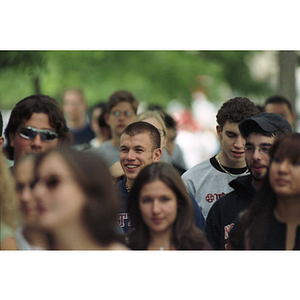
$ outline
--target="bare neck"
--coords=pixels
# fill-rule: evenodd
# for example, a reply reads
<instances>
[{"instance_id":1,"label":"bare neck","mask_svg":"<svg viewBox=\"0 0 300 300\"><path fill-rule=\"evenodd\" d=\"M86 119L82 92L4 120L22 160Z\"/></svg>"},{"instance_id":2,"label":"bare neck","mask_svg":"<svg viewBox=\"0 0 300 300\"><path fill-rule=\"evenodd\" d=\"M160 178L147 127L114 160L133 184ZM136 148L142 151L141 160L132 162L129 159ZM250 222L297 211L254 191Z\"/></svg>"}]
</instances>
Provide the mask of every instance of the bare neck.
<instances>
[{"instance_id":1,"label":"bare neck","mask_svg":"<svg viewBox=\"0 0 300 300\"><path fill-rule=\"evenodd\" d=\"M113 146L117 148L121 147L120 146L120 136L116 134L112 134L112 139L111 137L110 141L112 145Z\"/></svg>"},{"instance_id":2,"label":"bare neck","mask_svg":"<svg viewBox=\"0 0 300 300\"><path fill-rule=\"evenodd\" d=\"M246 167L246 161L245 159L237 160L234 161L229 158L225 153L223 150L217 155L217 157L222 165L225 167L230 168L242 168Z\"/></svg>"},{"instance_id":3,"label":"bare neck","mask_svg":"<svg viewBox=\"0 0 300 300\"><path fill-rule=\"evenodd\" d=\"M148 250L173 250L175 249L173 245L171 243L171 229L166 232L160 233L162 234L154 233L150 233L151 239L148 248Z\"/></svg>"},{"instance_id":4,"label":"bare neck","mask_svg":"<svg viewBox=\"0 0 300 300\"><path fill-rule=\"evenodd\" d=\"M49 247L49 242L47 239L46 233L42 232L42 231L35 228L29 227L30 226L25 226L23 229L23 234L26 239L30 245L37 247L39 247L44 249L48 249Z\"/></svg>"}]
</instances>

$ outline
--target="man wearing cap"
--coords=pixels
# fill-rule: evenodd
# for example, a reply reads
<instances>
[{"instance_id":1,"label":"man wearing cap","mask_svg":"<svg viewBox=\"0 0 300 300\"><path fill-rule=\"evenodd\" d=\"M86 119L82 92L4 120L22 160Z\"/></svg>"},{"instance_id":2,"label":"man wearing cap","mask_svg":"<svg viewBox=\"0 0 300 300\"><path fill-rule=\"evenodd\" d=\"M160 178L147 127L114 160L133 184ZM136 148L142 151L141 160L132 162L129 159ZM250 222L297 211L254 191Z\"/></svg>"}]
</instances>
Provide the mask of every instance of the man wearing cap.
<instances>
[{"instance_id":1,"label":"man wearing cap","mask_svg":"<svg viewBox=\"0 0 300 300\"><path fill-rule=\"evenodd\" d=\"M245 176L239 177L228 184L235 190L216 201L210 210L206 220L206 233L209 241L214 249L223 250L227 249L227 240L229 236L229 232L234 225L239 213L249 206L254 196L255 192L261 188L263 181L267 173L269 165L269 150L278 136L286 132L291 132L292 128L288 121L279 115L274 113L263 113L243 120L239 125L239 129L242 135L246 139L245 152L245 157L247 166L251 174Z\"/></svg>"}]
</instances>

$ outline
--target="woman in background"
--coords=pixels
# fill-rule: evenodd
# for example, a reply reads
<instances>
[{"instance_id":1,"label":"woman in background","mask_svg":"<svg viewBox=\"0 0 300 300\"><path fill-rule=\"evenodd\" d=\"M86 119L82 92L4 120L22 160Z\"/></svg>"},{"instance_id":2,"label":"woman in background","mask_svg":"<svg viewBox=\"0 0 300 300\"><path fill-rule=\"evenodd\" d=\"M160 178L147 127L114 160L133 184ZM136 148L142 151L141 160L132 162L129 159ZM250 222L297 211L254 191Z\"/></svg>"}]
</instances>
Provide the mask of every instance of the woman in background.
<instances>
[{"instance_id":1,"label":"woman in background","mask_svg":"<svg viewBox=\"0 0 300 300\"><path fill-rule=\"evenodd\" d=\"M268 175L262 187L255 197L251 206L245 211L240 214L239 221L231 231L229 243L230 249L243 249L250 250L254 249L261 250L291 250L300 249L300 133L286 133L277 138L270 150L270 165Z\"/></svg>"},{"instance_id":2,"label":"woman in background","mask_svg":"<svg viewBox=\"0 0 300 300\"><path fill-rule=\"evenodd\" d=\"M30 154L24 156L20 158L14 166L13 172L16 186L16 194L19 201L20 208L21 212L21 221L19 225L16 230L16 238L19 250L35 250L48 249L50 246L50 240L48 234L39 228L37 222L38 212L37 207L37 203L33 196L33 192L32 189L34 181L34 176L35 154Z\"/></svg>"},{"instance_id":3,"label":"woman in background","mask_svg":"<svg viewBox=\"0 0 300 300\"><path fill-rule=\"evenodd\" d=\"M20 216L19 207L17 199L15 192L14 180L10 170L8 167L7 162L3 154L0 151L0 208L1 213L0 242L0 246L1 250L18 250L15 234L15 230L19 224Z\"/></svg>"},{"instance_id":4,"label":"woman in background","mask_svg":"<svg viewBox=\"0 0 300 300\"><path fill-rule=\"evenodd\" d=\"M35 183L33 191L37 202L39 214L39 225L52 233L54 244L54 249L65 250L125 250L127 249L122 242L122 238L118 231L117 223L118 203L107 166L101 158L96 154L89 152L83 152L72 149L54 149L42 154L37 157L35 173L36 174Z\"/></svg>"},{"instance_id":5,"label":"woman in background","mask_svg":"<svg viewBox=\"0 0 300 300\"><path fill-rule=\"evenodd\" d=\"M193 210L193 205L179 174L171 165L165 162L158 162L147 166L139 173L129 194L128 201L128 209L133 230L129 234L129 240L128 244L131 249L138 250L194 250L211 249L211 248L205 237L204 232L197 228L194 223Z\"/></svg>"}]
</instances>

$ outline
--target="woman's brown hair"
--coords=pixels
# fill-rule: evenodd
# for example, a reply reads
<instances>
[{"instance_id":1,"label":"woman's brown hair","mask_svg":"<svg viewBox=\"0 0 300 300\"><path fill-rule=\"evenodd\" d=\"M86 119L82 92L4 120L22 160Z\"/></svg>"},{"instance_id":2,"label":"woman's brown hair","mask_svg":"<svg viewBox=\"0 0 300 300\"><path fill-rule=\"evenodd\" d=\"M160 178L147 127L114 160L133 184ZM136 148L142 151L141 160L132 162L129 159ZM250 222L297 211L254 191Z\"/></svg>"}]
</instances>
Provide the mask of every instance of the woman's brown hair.
<instances>
[{"instance_id":1,"label":"woman's brown hair","mask_svg":"<svg viewBox=\"0 0 300 300\"><path fill-rule=\"evenodd\" d=\"M150 241L150 235L149 230L142 218L139 206L139 197L141 190L145 184L158 180L164 183L176 194L178 207L176 220L173 225L171 240L172 245L177 249L185 250L200 249L208 244L203 232L194 225L194 218L193 205L191 199L177 170L173 168L170 164L163 162L158 162L147 166L139 173L128 196L128 210L130 217L131 224L133 228L129 235L129 248L137 250L147 249Z\"/></svg>"}]
</instances>

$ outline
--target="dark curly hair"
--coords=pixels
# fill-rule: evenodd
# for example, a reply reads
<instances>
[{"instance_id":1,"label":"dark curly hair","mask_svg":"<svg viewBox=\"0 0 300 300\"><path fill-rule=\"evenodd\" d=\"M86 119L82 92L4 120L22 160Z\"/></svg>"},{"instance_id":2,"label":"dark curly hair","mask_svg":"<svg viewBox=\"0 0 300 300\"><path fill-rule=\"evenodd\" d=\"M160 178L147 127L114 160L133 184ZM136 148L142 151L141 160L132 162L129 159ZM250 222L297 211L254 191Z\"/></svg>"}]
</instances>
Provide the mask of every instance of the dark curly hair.
<instances>
[{"instance_id":1,"label":"dark curly hair","mask_svg":"<svg viewBox=\"0 0 300 300\"><path fill-rule=\"evenodd\" d=\"M73 141L73 134L69 130L66 124L63 112L59 104L54 99L44 95L31 95L18 102L12 111L8 124L5 130L5 137L7 141L7 144L4 150L7 155L9 159L14 160L14 148L10 146L10 139L9 135L16 132L19 126L30 119L33 113L44 113L48 115L50 124L56 131L63 144L67 143L71 145Z\"/></svg>"},{"instance_id":2,"label":"dark curly hair","mask_svg":"<svg viewBox=\"0 0 300 300\"><path fill-rule=\"evenodd\" d=\"M258 114L260 113L260 111L253 102L248 99L249 98L241 97L236 97L232 99L231 99L224 103L218 111L216 118L218 124L223 128L224 124L228 121L235 123L239 123L245 119Z\"/></svg>"}]
</instances>

